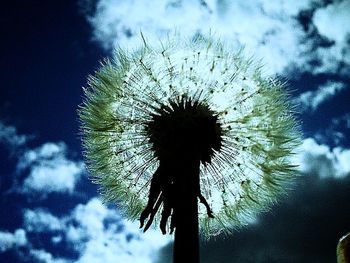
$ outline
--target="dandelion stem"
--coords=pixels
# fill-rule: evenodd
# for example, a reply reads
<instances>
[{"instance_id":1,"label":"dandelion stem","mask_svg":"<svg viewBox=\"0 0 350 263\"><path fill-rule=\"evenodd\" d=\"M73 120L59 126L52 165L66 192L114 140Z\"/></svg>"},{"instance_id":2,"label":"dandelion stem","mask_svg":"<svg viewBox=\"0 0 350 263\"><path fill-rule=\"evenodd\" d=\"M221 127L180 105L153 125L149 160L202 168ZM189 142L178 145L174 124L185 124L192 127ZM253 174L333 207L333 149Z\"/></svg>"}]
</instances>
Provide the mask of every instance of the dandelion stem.
<instances>
[{"instance_id":1,"label":"dandelion stem","mask_svg":"<svg viewBox=\"0 0 350 263\"><path fill-rule=\"evenodd\" d=\"M196 161L192 162L181 163L176 170L176 172L182 172L177 190L179 190L178 198L175 203L175 209L176 213L175 215L176 224L173 257L173 263L179 263L188 262L195 263L199 263L199 241L198 218L198 209L197 190L199 187L199 162Z\"/></svg>"}]
</instances>

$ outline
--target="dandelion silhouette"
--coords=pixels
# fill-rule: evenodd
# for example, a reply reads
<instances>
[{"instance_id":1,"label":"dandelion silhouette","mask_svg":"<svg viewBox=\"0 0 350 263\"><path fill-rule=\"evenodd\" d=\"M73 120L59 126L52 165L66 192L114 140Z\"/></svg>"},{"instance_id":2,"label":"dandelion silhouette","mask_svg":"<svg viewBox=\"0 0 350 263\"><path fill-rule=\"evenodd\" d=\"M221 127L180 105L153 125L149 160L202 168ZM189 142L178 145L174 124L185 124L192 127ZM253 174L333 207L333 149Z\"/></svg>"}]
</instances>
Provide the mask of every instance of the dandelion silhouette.
<instances>
[{"instance_id":1,"label":"dandelion silhouette","mask_svg":"<svg viewBox=\"0 0 350 263\"><path fill-rule=\"evenodd\" d=\"M300 142L299 126L292 113L293 108L288 101L288 94L282 82L272 78L264 78L261 72L261 66L243 57L242 52L233 53L223 44L212 39L198 38L192 41L169 41L153 47L144 41L144 46L133 52L117 50L112 61L106 60L94 76L90 77L85 93L86 98L80 110L86 159L94 181L101 186L101 190L106 200L117 202L126 217L139 220L145 232L155 220L163 234L175 231L174 262L198 262L198 223L202 234L208 237L222 233L227 233L252 221L257 213L267 209L288 189L296 174L292 159L293 151ZM203 204L198 206L198 200Z\"/></svg>"}]
</instances>

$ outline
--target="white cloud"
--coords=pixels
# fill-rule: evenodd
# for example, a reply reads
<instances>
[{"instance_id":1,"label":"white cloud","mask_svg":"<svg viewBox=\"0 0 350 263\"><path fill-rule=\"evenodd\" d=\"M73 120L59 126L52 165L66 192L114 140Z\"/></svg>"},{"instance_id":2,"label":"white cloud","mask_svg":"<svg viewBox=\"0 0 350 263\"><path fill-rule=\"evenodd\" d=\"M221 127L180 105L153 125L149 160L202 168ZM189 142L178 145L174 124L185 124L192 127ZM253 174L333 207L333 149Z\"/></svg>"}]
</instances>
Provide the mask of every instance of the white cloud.
<instances>
[{"instance_id":1,"label":"white cloud","mask_svg":"<svg viewBox=\"0 0 350 263\"><path fill-rule=\"evenodd\" d=\"M80 204L76 207L72 213L71 218L79 223L78 227L71 225L68 226L67 237L72 243L76 243L76 245L81 245L82 240L91 239L97 238L104 230L104 220L108 217L112 217L117 221L121 220L115 214L110 211L97 199L91 199L86 205Z\"/></svg>"},{"instance_id":2,"label":"white cloud","mask_svg":"<svg viewBox=\"0 0 350 263\"><path fill-rule=\"evenodd\" d=\"M17 229L14 233L4 232L0 231L0 252L4 252L10 249L11 249L24 246L28 243L25 230L21 229Z\"/></svg>"},{"instance_id":3,"label":"white cloud","mask_svg":"<svg viewBox=\"0 0 350 263\"><path fill-rule=\"evenodd\" d=\"M58 235L51 238L52 243L56 244L61 242L63 238L62 239L62 235Z\"/></svg>"},{"instance_id":4,"label":"white cloud","mask_svg":"<svg viewBox=\"0 0 350 263\"><path fill-rule=\"evenodd\" d=\"M340 147L336 147L332 149L327 145L319 144L312 138L306 138L301 147L301 151L298 157L300 166L299 168L302 173L307 174L313 174L317 175L322 178L331 177L338 178L342 178L350 174L350 149L345 149Z\"/></svg>"},{"instance_id":5,"label":"white cloud","mask_svg":"<svg viewBox=\"0 0 350 263\"><path fill-rule=\"evenodd\" d=\"M66 156L66 147L64 143L54 144L56 143L45 143L45 144L33 150L28 150L20 160L17 167L19 172L23 172L24 168L29 168L29 176L24 180L23 187L23 192L27 193L32 192L38 192L45 194L52 192L67 192L72 193L76 184L84 170L84 164L80 161L76 162L68 159Z\"/></svg>"},{"instance_id":6,"label":"white cloud","mask_svg":"<svg viewBox=\"0 0 350 263\"><path fill-rule=\"evenodd\" d=\"M160 230L149 229L145 234L139 228L139 222L131 222L123 219L116 209L110 209L104 205L100 199L93 198L85 204L79 204L72 210L70 214L62 217L56 217L49 212L39 208L32 210L28 209L24 211L24 228L28 233L43 234L54 231L56 235L51 238L52 245L59 243L63 240L68 243L73 250L80 254L76 262L82 263L99 262L109 263L120 262L149 263L154 262L158 255L159 250L171 241L171 237L162 235ZM38 261L48 263L52 263L71 262L67 259L55 258L50 251L46 251L42 248L35 247L30 251L31 256ZM5 248L10 246L11 241L1 246ZM6 234L11 236L12 240L14 235ZM24 230L21 231L25 234ZM22 242L23 245L27 244Z\"/></svg>"},{"instance_id":7,"label":"white cloud","mask_svg":"<svg viewBox=\"0 0 350 263\"><path fill-rule=\"evenodd\" d=\"M263 0L230 1L226 0L218 1L207 1L193 0L184 1L142 0L121 1L107 0L99 0L94 14L87 17L93 29L93 38L99 42L106 50L110 50L117 45L129 48L141 43L140 31L141 29L148 40L157 43L159 38L163 38L175 30L179 31L182 35L191 37L198 33L207 34L210 30L222 39L236 46L245 46L247 51L264 60L267 67L267 73L283 73L287 70L308 71L312 73L319 73L328 72L345 74L350 71L350 47L346 40L350 30L348 26L350 5L347 0L336 2L323 7L317 1L311 0L290 1L286 0L273 1ZM320 35L334 41L334 45L327 47L319 46L311 35L303 30L301 25L295 17L303 10L310 10L316 8L310 28L317 28ZM316 60L320 61L319 65L312 62Z\"/></svg>"},{"instance_id":8,"label":"white cloud","mask_svg":"<svg viewBox=\"0 0 350 263\"><path fill-rule=\"evenodd\" d=\"M106 208L99 199L93 198L85 205L80 204L74 210L70 218L77 223L77 227L68 223L67 240L71 242L81 254L77 262L87 263L94 262L100 262L109 263L119 262L152 263L157 255L158 250L169 242L169 238L161 235L160 231L150 230L146 233L141 233L138 226L138 222L130 222L122 219L114 210Z\"/></svg>"},{"instance_id":9,"label":"white cloud","mask_svg":"<svg viewBox=\"0 0 350 263\"><path fill-rule=\"evenodd\" d=\"M26 209L24 213L24 225L27 231L32 232L40 232L55 231L62 230L63 226L62 223L59 218L58 218L54 216L50 213L49 212L42 209L36 209L34 210Z\"/></svg>"},{"instance_id":10,"label":"white cloud","mask_svg":"<svg viewBox=\"0 0 350 263\"><path fill-rule=\"evenodd\" d=\"M327 6L323 8L318 9L315 13L313 17L313 22L317 28L320 34L326 37L331 40L334 40L337 44L342 45L349 39L350 35L350 1L346 0L341 1L334 1L334 3Z\"/></svg>"},{"instance_id":11,"label":"white cloud","mask_svg":"<svg viewBox=\"0 0 350 263\"><path fill-rule=\"evenodd\" d=\"M211 30L219 37L238 46L244 45L248 52L252 52L259 58L263 57L270 71L279 72L288 65L288 61L299 54L298 41L302 34L301 27L297 25L296 21L292 16L296 14L299 9L308 7L310 1L299 1L292 5L287 1L280 1L273 5L268 1L207 1L207 7L200 3L204 1L193 0L185 1L166 1L160 0L148 1L144 0L138 1L124 1L100 0L97 4L96 13L88 19L93 28L94 39L98 40L106 50L116 46L131 47L141 43L140 33L141 29L148 40L158 42L158 38L163 38L176 29L183 36L193 37L196 33L206 34ZM153 10L147 13L143 10Z\"/></svg>"},{"instance_id":12,"label":"white cloud","mask_svg":"<svg viewBox=\"0 0 350 263\"><path fill-rule=\"evenodd\" d=\"M66 151L66 147L64 143L57 143L59 144L51 143L45 143L40 147L36 149L27 151L20 160L18 166L19 169L23 169L29 166L38 160L48 158L46 159L52 158L56 155L57 155Z\"/></svg>"},{"instance_id":13,"label":"white cloud","mask_svg":"<svg viewBox=\"0 0 350 263\"><path fill-rule=\"evenodd\" d=\"M2 142L6 145L12 148L13 147L15 148L21 146L25 144L28 139L28 136L23 135L19 135L17 132L17 129L13 126L6 125L2 122L0 120L0 142Z\"/></svg>"},{"instance_id":14,"label":"white cloud","mask_svg":"<svg viewBox=\"0 0 350 263\"><path fill-rule=\"evenodd\" d=\"M16 128L12 126L7 126L0 121L0 143L2 142L13 150L21 149L19 160L17 164L17 173L20 174L28 173L28 176L24 179L23 186L17 189L17 185L14 186L14 191L19 191L25 193L36 193L40 192L44 196L51 192L65 192L72 193L76 184L85 170L85 167L82 161L75 161L68 159L66 146L63 142L59 143L54 143L48 142L35 149L28 150L24 147L30 136L24 135L18 135ZM15 184L17 184L16 179Z\"/></svg>"},{"instance_id":15,"label":"white cloud","mask_svg":"<svg viewBox=\"0 0 350 263\"><path fill-rule=\"evenodd\" d=\"M318 87L318 89L314 91L308 91L303 93L299 95L299 97L295 99L295 102L300 105L302 110L307 111L311 110L312 112L318 109L319 106L326 101L331 99L332 97L336 95L341 91L347 87L343 84L345 83L329 81L324 84Z\"/></svg>"},{"instance_id":16,"label":"white cloud","mask_svg":"<svg viewBox=\"0 0 350 263\"><path fill-rule=\"evenodd\" d=\"M294 1L286 0L272 1L262 0L264 1L260 1L262 6L263 11L267 13L274 14L277 16L283 14L287 14L292 16L296 16L300 11L301 10L309 8L314 1L310 0L304 0Z\"/></svg>"},{"instance_id":17,"label":"white cloud","mask_svg":"<svg viewBox=\"0 0 350 263\"><path fill-rule=\"evenodd\" d=\"M350 45L349 41L350 37L350 1L346 0L341 1L335 1L327 6L316 9L312 19L313 24L321 36L333 42L331 46L327 47L321 46L316 46L309 44L313 41L309 41L306 45L309 45L308 50L305 54L305 60L318 60L319 64L320 65L308 64L305 69L314 73L321 73L328 72L330 73L348 75L350 72Z\"/></svg>"},{"instance_id":18,"label":"white cloud","mask_svg":"<svg viewBox=\"0 0 350 263\"><path fill-rule=\"evenodd\" d=\"M46 263L65 263L72 262L72 261L61 258L54 258L52 254L44 250L38 249L32 249L30 252L30 253L34 260L35 258L35 262Z\"/></svg>"}]
</instances>

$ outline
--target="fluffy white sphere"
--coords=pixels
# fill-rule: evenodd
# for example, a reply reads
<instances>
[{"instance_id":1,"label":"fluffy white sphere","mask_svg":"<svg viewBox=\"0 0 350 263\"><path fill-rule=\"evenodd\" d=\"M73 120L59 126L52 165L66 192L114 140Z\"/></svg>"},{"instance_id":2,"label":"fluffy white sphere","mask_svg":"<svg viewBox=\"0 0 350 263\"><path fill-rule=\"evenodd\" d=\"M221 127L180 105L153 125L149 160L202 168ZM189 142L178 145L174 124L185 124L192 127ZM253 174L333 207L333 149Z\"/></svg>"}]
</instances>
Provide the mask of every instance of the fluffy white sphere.
<instances>
[{"instance_id":1,"label":"fluffy white sphere","mask_svg":"<svg viewBox=\"0 0 350 263\"><path fill-rule=\"evenodd\" d=\"M241 52L234 53L222 43L209 39L199 38L191 41L169 41L153 46L145 41L143 46L132 52L117 50L113 61L106 60L96 74L89 78L89 84L85 91L85 101L80 110L85 154L94 182L100 185L103 194L107 200L116 202L125 215L133 219L138 218L146 203L151 179L159 164L146 131L146 125L161 106L171 106L168 102L180 97L190 98L205 104L217 115L222 131L222 147L214 153L211 162L200 166L200 178L201 192L208 202L213 211L215 218L208 218L204 206L199 206L200 231L209 236L228 231L248 223L254 219L257 212L267 209L290 186L296 174L295 166L292 162L292 155L300 140L299 126L292 113L293 109L288 100L288 95L283 83L275 79L263 77L261 73L261 65L245 58Z\"/></svg>"}]
</instances>

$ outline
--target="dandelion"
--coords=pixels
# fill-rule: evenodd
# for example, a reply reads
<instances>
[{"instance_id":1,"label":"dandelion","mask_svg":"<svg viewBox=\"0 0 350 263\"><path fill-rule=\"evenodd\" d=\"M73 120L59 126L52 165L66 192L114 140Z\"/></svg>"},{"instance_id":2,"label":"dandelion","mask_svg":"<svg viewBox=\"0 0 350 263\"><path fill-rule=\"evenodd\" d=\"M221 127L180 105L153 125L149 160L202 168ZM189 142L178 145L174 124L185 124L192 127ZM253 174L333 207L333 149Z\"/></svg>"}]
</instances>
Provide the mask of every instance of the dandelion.
<instances>
[{"instance_id":1,"label":"dandelion","mask_svg":"<svg viewBox=\"0 0 350 263\"><path fill-rule=\"evenodd\" d=\"M338 242L337 247L337 263L345 263L350 262L350 233L348 233L342 237Z\"/></svg>"},{"instance_id":2,"label":"dandelion","mask_svg":"<svg viewBox=\"0 0 350 263\"><path fill-rule=\"evenodd\" d=\"M263 77L261 65L245 58L242 51L234 53L222 43L211 39L198 38L192 41L168 41L152 47L145 40L143 46L132 52L117 50L113 60L106 60L94 76L90 76L85 93L86 99L80 109L85 155L94 182L100 185L102 193L106 200L116 202L127 218L139 219L145 231L156 221L163 233L175 231L175 251L176 247L176 236L182 226L187 224L186 235L199 225L200 232L207 237L229 232L252 221L257 213L268 209L290 186L296 173L292 160L293 153L301 139L298 124L293 115L293 107L288 101L289 96L283 83L273 78ZM197 199L202 203L197 208Z\"/></svg>"}]
</instances>

